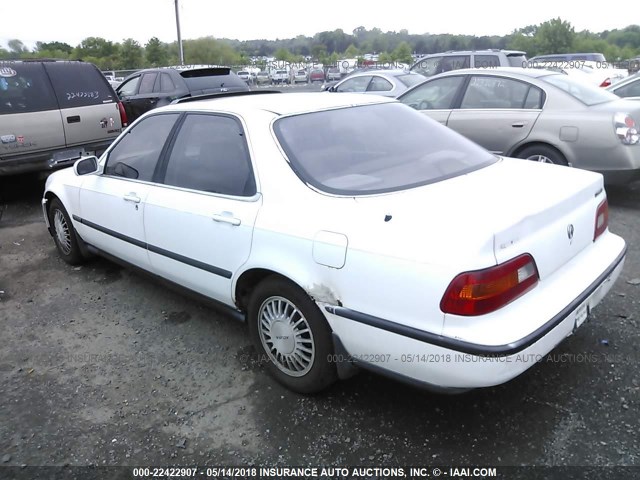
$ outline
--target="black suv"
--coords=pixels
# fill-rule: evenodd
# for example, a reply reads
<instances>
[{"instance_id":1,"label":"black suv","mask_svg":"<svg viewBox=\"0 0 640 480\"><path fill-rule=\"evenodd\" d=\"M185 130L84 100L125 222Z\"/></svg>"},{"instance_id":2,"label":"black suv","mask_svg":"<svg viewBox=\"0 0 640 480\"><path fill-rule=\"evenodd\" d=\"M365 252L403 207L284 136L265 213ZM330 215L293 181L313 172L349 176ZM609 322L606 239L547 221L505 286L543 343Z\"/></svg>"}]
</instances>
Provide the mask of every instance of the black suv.
<instances>
[{"instance_id":1,"label":"black suv","mask_svg":"<svg viewBox=\"0 0 640 480\"><path fill-rule=\"evenodd\" d=\"M177 99L192 96L215 93L239 91L249 91L249 86L229 68L223 67L166 67L142 70L129 76L118 86L116 91L124 105L129 121L131 122L146 112L154 108L166 105Z\"/></svg>"},{"instance_id":2,"label":"black suv","mask_svg":"<svg viewBox=\"0 0 640 480\"><path fill-rule=\"evenodd\" d=\"M110 84L94 64L77 61L39 60L0 60L0 176L67 166L82 156L99 155L109 146L127 124L123 108Z\"/></svg>"}]
</instances>

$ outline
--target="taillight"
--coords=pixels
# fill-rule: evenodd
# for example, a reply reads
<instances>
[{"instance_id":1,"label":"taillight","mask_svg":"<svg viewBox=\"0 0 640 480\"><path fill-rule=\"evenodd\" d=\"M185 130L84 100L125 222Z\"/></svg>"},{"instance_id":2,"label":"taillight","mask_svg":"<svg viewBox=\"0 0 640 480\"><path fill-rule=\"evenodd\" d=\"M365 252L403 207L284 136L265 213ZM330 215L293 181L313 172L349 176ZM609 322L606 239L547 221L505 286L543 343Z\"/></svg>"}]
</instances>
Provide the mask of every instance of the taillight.
<instances>
[{"instance_id":1,"label":"taillight","mask_svg":"<svg viewBox=\"0 0 640 480\"><path fill-rule=\"evenodd\" d=\"M523 254L504 263L483 270L473 271L462 273L455 277L448 287L440 303L441 310L445 313L467 316L483 315L499 309L522 295L537 284L539 276L535 262L531 255Z\"/></svg>"},{"instance_id":2,"label":"taillight","mask_svg":"<svg viewBox=\"0 0 640 480\"><path fill-rule=\"evenodd\" d=\"M594 229L594 241L607 229L608 225L608 203L607 198L600 203L597 209L596 213Z\"/></svg>"},{"instance_id":3,"label":"taillight","mask_svg":"<svg viewBox=\"0 0 640 480\"><path fill-rule=\"evenodd\" d=\"M630 115L623 113L616 113L614 116L614 131L623 144L630 145L634 145L640 143L640 137L635 120Z\"/></svg>"},{"instance_id":4,"label":"taillight","mask_svg":"<svg viewBox=\"0 0 640 480\"><path fill-rule=\"evenodd\" d=\"M119 110L122 127L124 128L128 125L128 121L127 117L126 112L122 103L123 102L118 102L118 108Z\"/></svg>"},{"instance_id":5,"label":"taillight","mask_svg":"<svg viewBox=\"0 0 640 480\"><path fill-rule=\"evenodd\" d=\"M600 85L600 87L607 87L611 85L612 83L610 78L606 78Z\"/></svg>"}]
</instances>

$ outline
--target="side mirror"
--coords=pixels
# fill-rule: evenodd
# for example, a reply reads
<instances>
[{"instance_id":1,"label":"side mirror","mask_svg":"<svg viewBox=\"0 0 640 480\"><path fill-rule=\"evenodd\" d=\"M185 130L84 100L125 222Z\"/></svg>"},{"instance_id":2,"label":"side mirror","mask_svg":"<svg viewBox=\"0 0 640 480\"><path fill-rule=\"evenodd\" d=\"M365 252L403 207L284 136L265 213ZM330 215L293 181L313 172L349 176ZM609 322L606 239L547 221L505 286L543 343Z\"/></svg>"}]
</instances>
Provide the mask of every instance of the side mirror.
<instances>
[{"instance_id":1,"label":"side mirror","mask_svg":"<svg viewBox=\"0 0 640 480\"><path fill-rule=\"evenodd\" d=\"M80 176L95 173L98 171L98 160L96 156L90 156L88 157L84 157L78 160L74 164L74 171L76 175Z\"/></svg>"}]
</instances>

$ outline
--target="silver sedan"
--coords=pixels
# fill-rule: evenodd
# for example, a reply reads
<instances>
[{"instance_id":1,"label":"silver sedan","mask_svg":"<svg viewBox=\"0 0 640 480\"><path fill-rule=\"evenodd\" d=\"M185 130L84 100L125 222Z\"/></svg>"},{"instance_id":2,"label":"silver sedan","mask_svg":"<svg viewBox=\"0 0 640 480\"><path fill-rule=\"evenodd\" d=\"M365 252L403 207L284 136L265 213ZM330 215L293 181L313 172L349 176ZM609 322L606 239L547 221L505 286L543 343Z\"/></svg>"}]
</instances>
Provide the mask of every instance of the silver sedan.
<instances>
[{"instance_id":1,"label":"silver sedan","mask_svg":"<svg viewBox=\"0 0 640 480\"><path fill-rule=\"evenodd\" d=\"M409 88L420 83L427 78L422 75L414 72L410 72L402 70L371 70L355 73L350 75L341 81L327 88L326 91L333 92L342 92L374 94L391 97L396 97L401 94Z\"/></svg>"},{"instance_id":2,"label":"silver sedan","mask_svg":"<svg viewBox=\"0 0 640 480\"><path fill-rule=\"evenodd\" d=\"M637 73L614 84L606 89L620 97L637 100L640 100L640 73Z\"/></svg>"},{"instance_id":3,"label":"silver sedan","mask_svg":"<svg viewBox=\"0 0 640 480\"><path fill-rule=\"evenodd\" d=\"M612 93L567 75L546 70L514 68L472 69L452 71L435 76L399 96L399 100L458 132L496 154L570 166L596 171L603 174L607 183L625 183L640 177L640 137L637 123L640 119L640 102L621 99Z\"/></svg>"}]
</instances>

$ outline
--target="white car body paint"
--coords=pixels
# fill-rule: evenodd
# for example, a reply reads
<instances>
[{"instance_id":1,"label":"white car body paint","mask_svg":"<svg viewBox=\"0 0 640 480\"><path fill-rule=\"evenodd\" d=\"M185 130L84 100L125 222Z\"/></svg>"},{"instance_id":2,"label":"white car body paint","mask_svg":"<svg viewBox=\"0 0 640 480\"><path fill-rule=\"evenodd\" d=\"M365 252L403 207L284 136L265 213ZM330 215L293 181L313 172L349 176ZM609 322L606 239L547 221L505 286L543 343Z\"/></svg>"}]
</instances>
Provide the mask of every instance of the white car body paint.
<instances>
[{"instance_id":1,"label":"white car body paint","mask_svg":"<svg viewBox=\"0 0 640 480\"><path fill-rule=\"evenodd\" d=\"M607 230L593 242L596 207L605 199L602 176L591 172L506 158L471 173L405 191L365 196L339 196L322 193L302 182L291 168L273 133L272 124L279 115L393 101L379 97L344 94L332 96L296 94L261 100L273 108L255 107L249 98L238 97L168 106L165 110L214 112L234 115L242 121L256 177L257 195L241 199L116 178L97 192L100 174L76 176L72 168L52 174L47 181L45 194L58 196L73 219L74 227L87 243L235 308L237 282L243 273L258 268L281 274L307 291L348 353L357 359L376 354L384 355L385 361L360 365L423 383L446 388L471 388L502 384L526 370L582 324L584 310L593 308L613 285L623 266L625 241ZM526 252L534 257L541 281L529 292L493 313L472 317L444 314L439 303L449 283L458 273L490 267ZM195 258L231 273L228 279L95 231L75 218L95 214L111 229L127 236L143 235L145 243L186 257ZM134 192L141 203L111 200ZM214 221L212 214L240 220L238 224ZM486 358L477 352L500 350L499 358ZM524 341L546 326L549 331L530 342ZM567 239L567 225L572 224L576 234ZM363 313L367 320L347 318L345 308L353 318ZM100 158L103 167L109 150Z\"/></svg>"}]
</instances>

